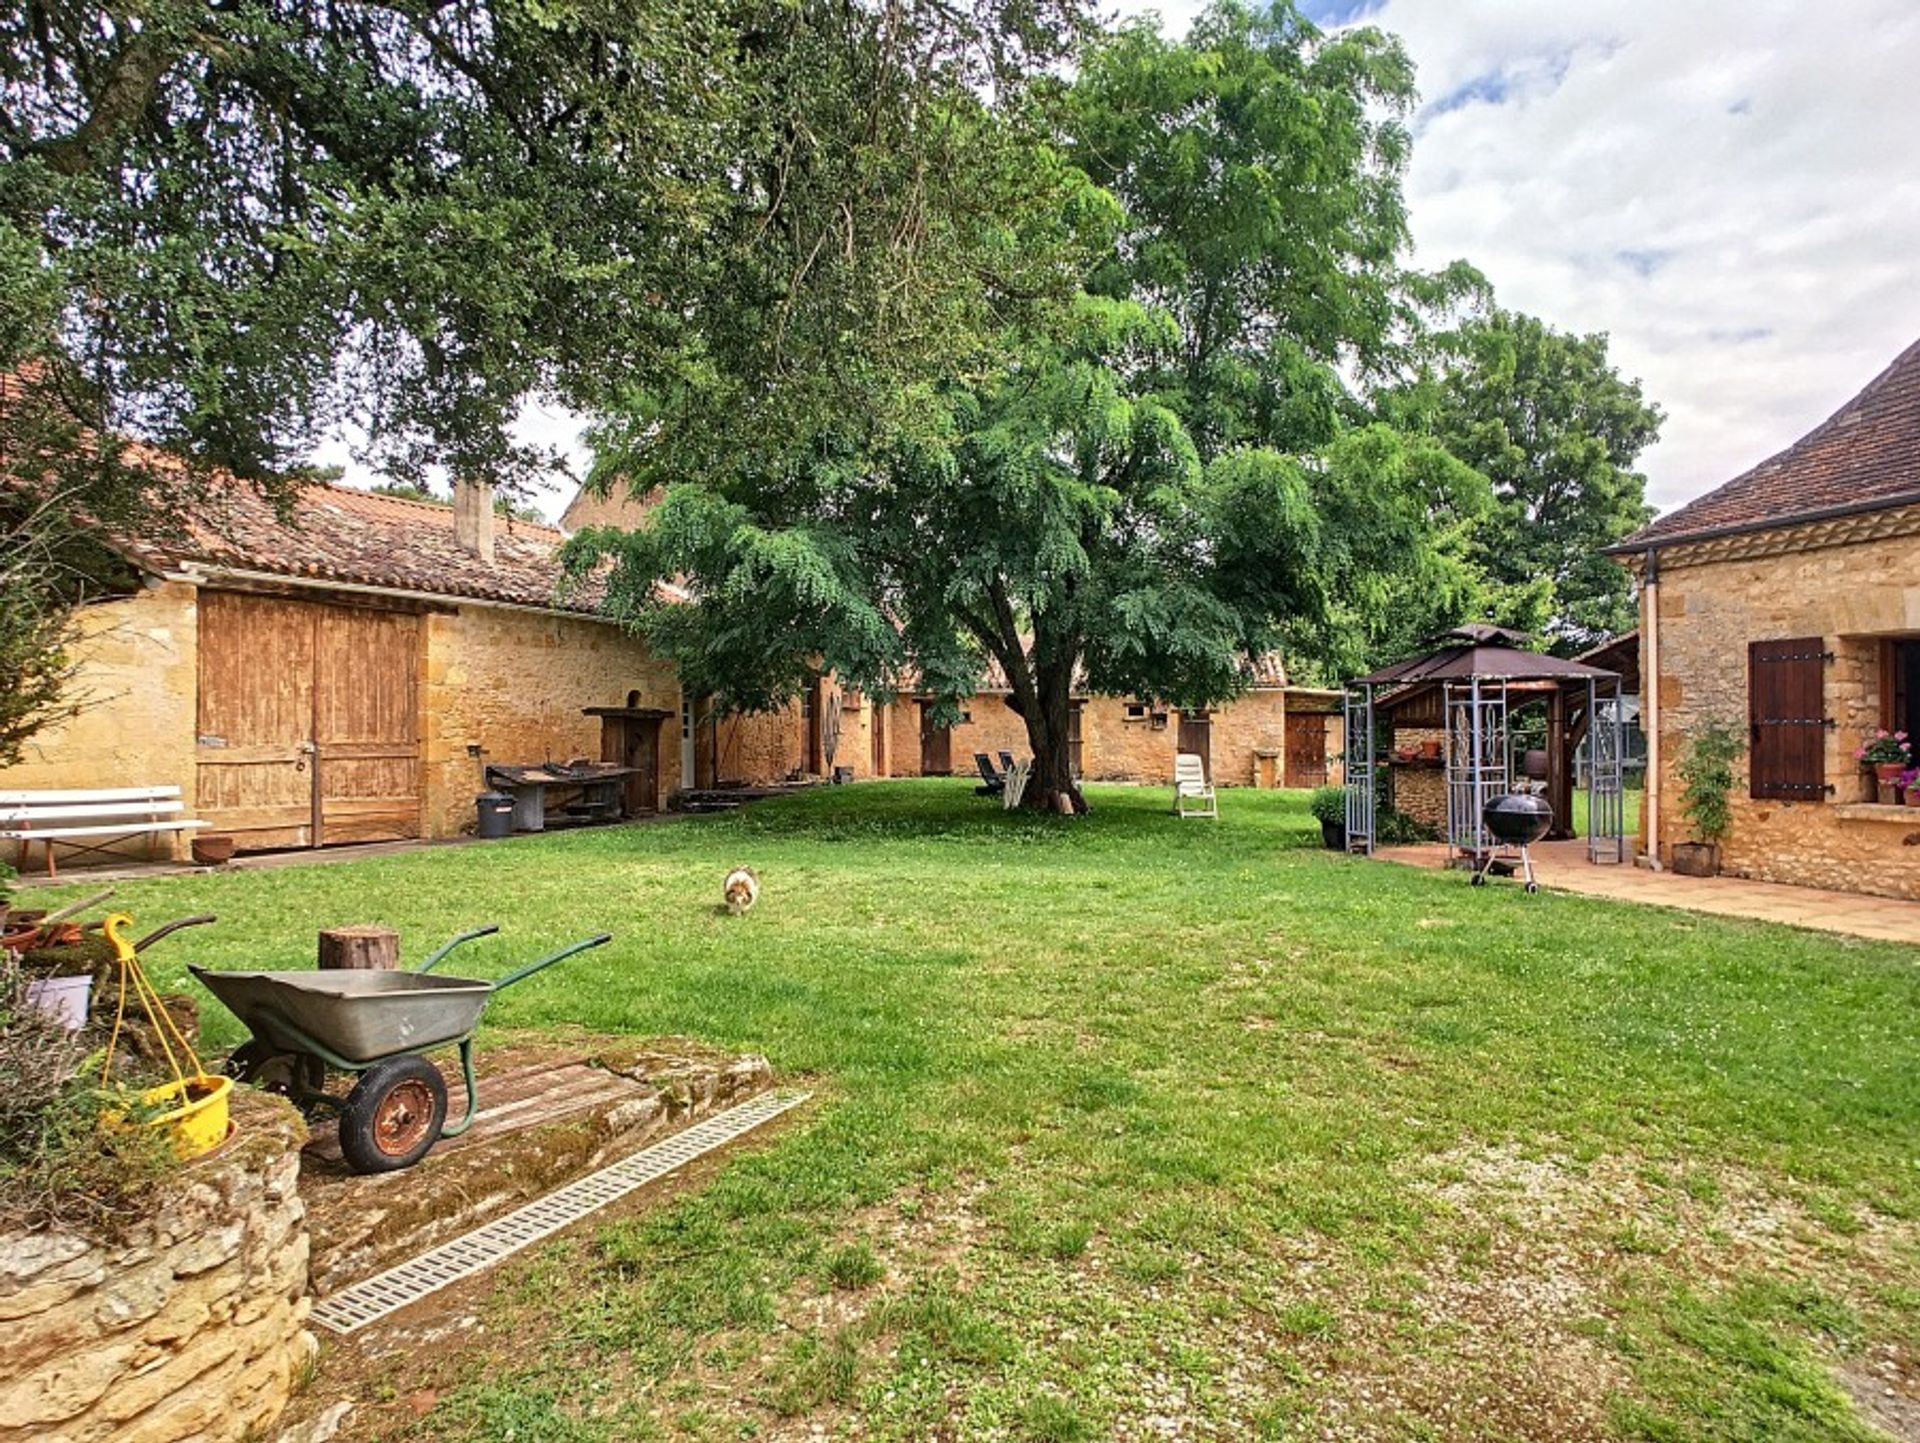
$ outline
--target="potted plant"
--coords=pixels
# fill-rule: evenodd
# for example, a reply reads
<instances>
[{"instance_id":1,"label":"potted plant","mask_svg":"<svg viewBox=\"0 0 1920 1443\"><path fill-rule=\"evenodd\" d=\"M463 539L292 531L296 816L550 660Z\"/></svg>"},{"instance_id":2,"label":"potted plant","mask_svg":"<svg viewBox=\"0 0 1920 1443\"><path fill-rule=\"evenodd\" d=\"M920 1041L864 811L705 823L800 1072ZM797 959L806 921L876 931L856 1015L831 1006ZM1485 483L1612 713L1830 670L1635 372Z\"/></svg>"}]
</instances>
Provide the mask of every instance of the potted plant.
<instances>
[{"instance_id":1,"label":"potted plant","mask_svg":"<svg viewBox=\"0 0 1920 1443\"><path fill-rule=\"evenodd\" d=\"M1904 773L1901 780L1901 785L1904 791L1905 804L1910 807L1920 808L1920 765Z\"/></svg>"},{"instance_id":2,"label":"potted plant","mask_svg":"<svg viewBox=\"0 0 1920 1443\"><path fill-rule=\"evenodd\" d=\"M1700 727L1688 740L1676 769L1681 783L1680 809L1689 821L1694 840L1673 846L1673 870L1687 876L1713 876L1720 870L1720 844L1732 825L1729 797L1737 781L1734 765L1745 749L1740 732L1723 722L1710 722Z\"/></svg>"},{"instance_id":3,"label":"potted plant","mask_svg":"<svg viewBox=\"0 0 1920 1443\"><path fill-rule=\"evenodd\" d=\"M1320 823L1324 846L1329 850L1344 851L1346 844L1346 790L1343 786L1327 785L1315 789L1311 796L1310 807L1312 814Z\"/></svg>"},{"instance_id":4,"label":"potted plant","mask_svg":"<svg viewBox=\"0 0 1920 1443\"><path fill-rule=\"evenodd\" d=\"M1892 794L1881 799L1899 802L1904 778L1908 774L1914 762L1912 747L1907 732L1878 729L1857 750L1856 756L1864 766L1871 768L1882 791Z\"/></svg>"}]
</instances>

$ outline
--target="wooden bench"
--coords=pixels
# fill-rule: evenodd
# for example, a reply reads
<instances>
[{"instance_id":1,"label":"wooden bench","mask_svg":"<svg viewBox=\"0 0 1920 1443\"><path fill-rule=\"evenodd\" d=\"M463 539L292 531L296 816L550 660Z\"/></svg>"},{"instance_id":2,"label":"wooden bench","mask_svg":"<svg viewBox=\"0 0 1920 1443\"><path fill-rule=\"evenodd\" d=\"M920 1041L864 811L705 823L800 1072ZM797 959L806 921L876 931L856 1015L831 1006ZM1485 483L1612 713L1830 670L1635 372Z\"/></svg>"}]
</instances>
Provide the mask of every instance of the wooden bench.
<instances>
[{"instance_id":1,"label":"wooden bench","mask_svg":"<svg viewBox=\"0 0 1920 1443\"><path fill-rule=\"evenodd\" d=\"M25 870L31 844L44 843L48 877L56 877L55 844L60 844L80 853L107 853L115 843L140 836L187 832L210 825L206 822L185 817L179 785L112 789L0 791L0 840L18 843L20 869Z\"/></svg>"}]
</instances>

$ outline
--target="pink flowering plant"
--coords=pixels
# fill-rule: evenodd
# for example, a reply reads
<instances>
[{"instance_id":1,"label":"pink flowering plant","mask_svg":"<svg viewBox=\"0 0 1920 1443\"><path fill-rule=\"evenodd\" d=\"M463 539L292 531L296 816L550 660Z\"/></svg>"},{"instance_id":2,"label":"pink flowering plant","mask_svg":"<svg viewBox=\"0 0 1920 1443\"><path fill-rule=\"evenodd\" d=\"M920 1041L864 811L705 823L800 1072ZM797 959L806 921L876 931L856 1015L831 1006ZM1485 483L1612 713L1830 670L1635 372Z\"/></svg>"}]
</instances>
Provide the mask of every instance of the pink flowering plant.
<instances>
[{"instance_id":1,"label":"pink flowering plant","mask_svg":"<svg viewBox=\"0 0 1920 1443\"><path fill-rule=\"evenodd\" d=\"M1857 750L1857 757L1864 764L1872 766L1895 765L1910 765L1913 760L1912 748L1907 732L1879 729Z\"/></svg>"}]
</instances>

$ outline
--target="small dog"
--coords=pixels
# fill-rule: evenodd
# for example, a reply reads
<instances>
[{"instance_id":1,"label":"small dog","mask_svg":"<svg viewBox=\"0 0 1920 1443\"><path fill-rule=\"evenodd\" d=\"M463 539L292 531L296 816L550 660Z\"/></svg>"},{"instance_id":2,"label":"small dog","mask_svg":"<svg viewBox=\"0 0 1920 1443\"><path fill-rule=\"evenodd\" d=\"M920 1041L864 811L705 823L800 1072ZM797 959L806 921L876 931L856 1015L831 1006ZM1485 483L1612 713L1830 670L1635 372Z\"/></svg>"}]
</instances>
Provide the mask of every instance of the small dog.
<instances>
[{"instance_id":1,"label":"small dog","mask_svg":"<svg viewBox=\"0 0 1920 1443\"><path fill-rule=\"evenodd\" d=\"M751 868L742 866L729 871L724 883L723 893L727 910L735 915L743 914L753 907L759 898L760 884L756 874Z\"/></svg>"}]
</instances>

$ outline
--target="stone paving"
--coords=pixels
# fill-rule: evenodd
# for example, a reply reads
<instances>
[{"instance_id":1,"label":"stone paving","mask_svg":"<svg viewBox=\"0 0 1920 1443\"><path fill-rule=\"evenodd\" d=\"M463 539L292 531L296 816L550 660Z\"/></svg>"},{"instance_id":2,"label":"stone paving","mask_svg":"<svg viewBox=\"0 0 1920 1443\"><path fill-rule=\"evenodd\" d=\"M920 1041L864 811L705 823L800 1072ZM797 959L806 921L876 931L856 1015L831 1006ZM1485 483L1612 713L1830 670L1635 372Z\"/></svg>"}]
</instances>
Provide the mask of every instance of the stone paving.
<instances>
[{"instance_id":1,"label":"stone paving","mask_svg":"<svg viewBox=\"0 0 1920 1443\"><path fill-rule=\"evenodd\" d=\"M1724 877L1694 878L1639 867L1589 864L1584 840L1541 844L1532 849L1537 879L1546 888L1695 912L1785 924L1867 939L1920 945L1920 902ZM1435 845L1380 848L1375 859L1437 869L1446 866L1446 848Z\"/></svg>"}]
</instances>

